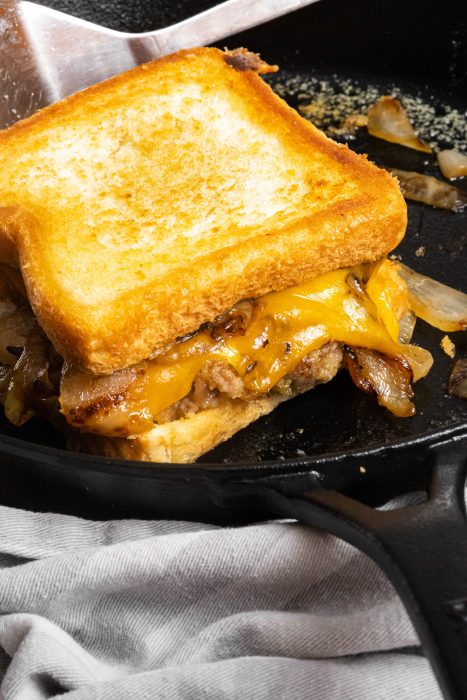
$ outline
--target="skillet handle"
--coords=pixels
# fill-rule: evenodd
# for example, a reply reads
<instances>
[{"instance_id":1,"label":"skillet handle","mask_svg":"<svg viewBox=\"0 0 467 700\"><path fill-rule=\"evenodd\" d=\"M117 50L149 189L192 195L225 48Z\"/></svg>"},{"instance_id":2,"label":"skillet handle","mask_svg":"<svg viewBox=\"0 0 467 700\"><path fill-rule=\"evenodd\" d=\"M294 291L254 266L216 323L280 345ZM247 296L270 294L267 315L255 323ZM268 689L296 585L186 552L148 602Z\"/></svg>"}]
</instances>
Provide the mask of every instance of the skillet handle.
<instances>
[{"instance_id":1,"label":"skillet handle","mask_svg":"<svg viewBox=\"0 0 467 700\"><path fill-rule=\"evenodd\" d=\"M398 592L409 614L446 700L465 700L467 696L467 529L464 494L467 466L467 443L463 440L444 449L442 444L432 448L431 474L427 500L421 504L390 511L376 510L335 491L318 489L303 494L302 500L294 502L300 520L322 528L358 547L380 565Z\"/></svg>"}]
</instances>

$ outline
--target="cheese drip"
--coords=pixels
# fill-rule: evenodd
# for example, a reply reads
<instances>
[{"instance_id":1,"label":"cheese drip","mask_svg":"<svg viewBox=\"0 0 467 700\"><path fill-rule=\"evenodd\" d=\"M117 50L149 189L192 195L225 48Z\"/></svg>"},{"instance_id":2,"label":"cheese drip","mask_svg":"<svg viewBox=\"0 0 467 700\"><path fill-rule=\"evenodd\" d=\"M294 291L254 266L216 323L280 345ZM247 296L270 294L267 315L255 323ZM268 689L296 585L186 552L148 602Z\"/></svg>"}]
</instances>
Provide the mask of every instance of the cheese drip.
<instances>
[{"instance_id":1,"label":"cheese drip","mask_svg":"<svg viewBox=\"0 0 467 700\"><path fill-rule=\"evenodd\" d=\"M252 315L244 331L220 338L210 327L204 328L192 336L176 343L153 358L114 376L119 384L117 402L113 397L115 389L95 387L94 395L108 397L110 410L87 411L85 397L80 414L85 416L85 422L81 421L72 404L62 402L62 410L70 423L80 429L99 434L127 436L150 430L161 412L190 393L194 379L209 360L221 361L231 366L242 379L245 389L253 395L262 395L273 389L281 379L292 372L306 355L332 340L352 346L371 349L391 357L405 358L410 364L415 381L427 373L432 361L428 352L416 346L398 342L399 321L409 309L407 290L393 262L385 260L379 263L333 271L285 291L268 293L254 302ZM109 378L96 378L97 383L108 382ZM70 379L65 372L62 389Z\"/></svg>"},{"instance_id":2,"label":"cheese drip","mask_svg":"<svg viewBox=\"0 0 467 700\"><path fill-rule=\"evenodd\" d=\"M359 297L346 282L351 270L347 268L330 272L301 285L279 292L272 292L257 300L252 318L244 334L217 341L212 338L208 330L201 331L188 340L178 343L164 354L160 355L147 366L148 407L150 414L154 416L189 393L194 378L208 359L216 359L229 363L243 380L246 389L262 394L271 390L283 377L292 372L301 360L310 352L319 348L331 339L350 345L373 349L390 356L405 356L411 365L415 379L420 378L415 358L420 354L411 346L403 345L394 338L400 317L408 310L407 294L404 283L397 274L394 264L387 260L375 266L363 266L352 271L363 280L367 276L372 295Z\"/></svg>"}]
</instances>

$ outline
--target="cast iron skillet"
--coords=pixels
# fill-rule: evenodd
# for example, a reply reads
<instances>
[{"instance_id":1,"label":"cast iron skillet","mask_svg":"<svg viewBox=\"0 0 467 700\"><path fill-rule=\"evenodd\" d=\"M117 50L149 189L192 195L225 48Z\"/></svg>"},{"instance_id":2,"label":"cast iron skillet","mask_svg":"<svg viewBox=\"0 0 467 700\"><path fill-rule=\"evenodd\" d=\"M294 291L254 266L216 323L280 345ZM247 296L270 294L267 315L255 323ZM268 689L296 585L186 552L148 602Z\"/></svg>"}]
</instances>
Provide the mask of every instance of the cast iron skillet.
<instances>
[{"instance_id":1,"label":"cast iron skillet","mask_svg":"<svg viewBox=\"0 0 467 700\"><path fill-rule=\"evenodd\" d=\"M283 405L203 458L202 464L191 466L144 465L66 453L61 436L37 420L18 430L2 421L0 437L2 504L75 514L95 518L151 517L186 519L236 524L273 516L290 517L324 528L362 549L382 566L403 599L446 698L467 698L467 575L464 488L467 465L467 403L448 396L445 389L451 361L438 347L442 334L419 321L415 340L432 351L436 363L428 378L416 385L417 415L412 419L395 419L377 406L375 400L357 391L343 372L331 383ZM380 94L388 94L395 85L441 112L447 104L465 114L467 77L465 13L462 0L447 2L436 16L427 16L424 2L323 0L317 4L222 43L232 48L242 44L284 67L285 96L294 104L304 98L297 89L297 77L375 86ZM409 231L399 250L406 263L467 293L466 264L467 214L453 214L414 204L409 207ZM91 0L48 0L48 5L121 30L140 31L171 23L210 6L210 1L168 3L147 0L100 3L98 8ZM390 147L372 138L353 143L379 163L435 173L434 162L406 149ZM416 506L381 511L373 508L403 493L426 491L426 501ZM455 334L458 356L466 353L466 334ZM414 255L422 244L427 248L424 258Z\"/></svg>"}]
</instances>

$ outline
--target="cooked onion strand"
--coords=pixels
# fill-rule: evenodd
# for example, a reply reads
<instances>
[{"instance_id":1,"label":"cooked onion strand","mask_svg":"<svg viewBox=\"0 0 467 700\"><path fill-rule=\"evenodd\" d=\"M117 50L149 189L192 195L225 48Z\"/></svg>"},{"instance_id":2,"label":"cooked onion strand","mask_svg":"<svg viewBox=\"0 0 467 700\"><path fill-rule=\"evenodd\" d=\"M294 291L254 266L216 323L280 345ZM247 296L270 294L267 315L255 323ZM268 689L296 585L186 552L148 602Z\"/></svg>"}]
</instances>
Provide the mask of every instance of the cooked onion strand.
<instances>
[{"instance_id":1,"label":"cooked onion strand","mask_svg":"<svg viewBox=\"0 0 467 700\"><path fill-rule=\"evenodd\" d=\"M399 272L406 283L409 291L409 298L411 306L417 316L436 328L446 332L463 330L467 329L467 294L463 293L415 271L400 262Z\"/></svg>"},{"instance_id":2,"label":"cooked onion strand","mask_svg":"<svg viewBox=\"0 0 467 700\"><path fill-rule=\"evenodd\" d=\"M346 349L346 363L353 380L357 387L367 392L373 390L377 394L378 403L386 408L397 417L409 417L415 414L415 409L412 399L414 395L412 387L412 372L405 358L391 358L372 350L354 347Z\"/></svg>"},{"instance_id":3,"label":"cooked onion strand","mask_svg":"<svg viewBox=\"0 0 467 700\"><path fill-rule=\"evenodd\" d=\"M369 108L368 115L368 130L371 135L381 139L427 153L433 152L430 146L417 136L399 100L391 96L382 96L376 103Z\"/></svg>"},{"instance_id":4,"label":"cooked onion strand","mask_svg":"<svg viewBox=\"0 0 467 700\"><path fill-rule=\"evenodd\" d=\"M467 203L467 198L458 188L448 184L436 178L412 171L406 171L398 169L390 169L390 172L397 177L402 193L406 199L422 202L433 206L450 210L457 213L463 211Z\"/></svg>"},{"instance_id":5,"label":"cooked onion strand","mask_svg":"<svg viewBox=\"0 0 467 700\"><path fill-rule=\"evenodd\" d=\"M440 151L437 155L437 162L442 173L446 178L450 179L467 175L467 154L462 153L454 149Z\"/></svg>"}]
</instances>

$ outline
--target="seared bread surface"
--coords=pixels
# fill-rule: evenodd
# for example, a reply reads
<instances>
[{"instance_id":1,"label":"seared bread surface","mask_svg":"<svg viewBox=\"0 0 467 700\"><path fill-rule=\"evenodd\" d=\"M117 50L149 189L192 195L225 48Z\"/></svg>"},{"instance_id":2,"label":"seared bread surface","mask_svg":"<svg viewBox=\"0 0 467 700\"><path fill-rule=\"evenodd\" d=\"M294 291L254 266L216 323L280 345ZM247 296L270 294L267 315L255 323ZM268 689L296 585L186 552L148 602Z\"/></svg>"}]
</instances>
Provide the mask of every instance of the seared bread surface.
<instances>
[{"instance_id":1,"label":"seared bread surface","mask_svg":"<svg viewBox=\"0 0 467 700\"><path fill-rule=\"evenodd\" d=\"M236 400L227 400L217 407L208 409L181 419L155 426L152 430L140 434L132 438L110 438L89 434L75 434L72 443L73 447L99 455L130 460L150 462L190 463L262 416L270 412L281 402L291 397L276 394L270 397L266 396L248 401Z\"/></svg>"},{"instance_id":2,"label":"seared bread surface","mask_svg":"<svg viewBox=\"0 0 467 700\"><path fill-rule=\"evenodd\" d=\"M0 260L20 265L35 315L60 354L95 373L107 373L143 360L154 350L199 327L241 299L287 288L330 270L380 258L398 244L406 228L406 207L395 179L343 145L336 144L285 104L246 63L241 67L220 50L203 48L183 51L139 67L71 97L0 133L3 166L0 172ZM252 420L241 410L245 424ZM273 407L267 398L260 406Z\"/></svg>"}]
</instances>

